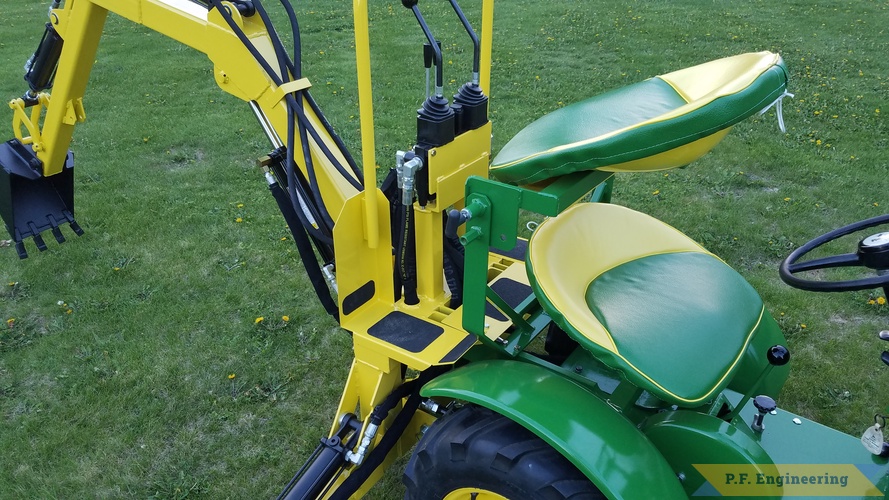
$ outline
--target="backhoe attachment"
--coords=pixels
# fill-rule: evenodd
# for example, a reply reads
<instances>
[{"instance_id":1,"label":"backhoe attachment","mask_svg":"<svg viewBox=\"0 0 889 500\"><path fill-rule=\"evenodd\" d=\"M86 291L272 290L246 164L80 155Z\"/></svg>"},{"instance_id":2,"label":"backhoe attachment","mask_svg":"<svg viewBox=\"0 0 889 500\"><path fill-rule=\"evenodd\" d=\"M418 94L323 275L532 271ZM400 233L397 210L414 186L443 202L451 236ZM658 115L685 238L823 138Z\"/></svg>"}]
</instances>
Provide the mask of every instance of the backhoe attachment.
<instances>
[{"instance_id":1,"label":"backhoe attachment","mask_svg":"<svg viewBox=\"0 0 889 500\"><path fill-rule=\"evenodd\" d=\"M61 225L67 223L78 236L84 232L74 219L73 192L73 154L69 151L66 158L64 167L60 173L49 177L42 175L42 164L32 149L16 139L0 144L0 213L7 229L15 244L18 255L23 259L27 257L24 240L31 236L40 252L47 249L46 245L41 236L42 232L49 230L60 244L66 240L60 229Z\"/></svg>"}]
</instances>

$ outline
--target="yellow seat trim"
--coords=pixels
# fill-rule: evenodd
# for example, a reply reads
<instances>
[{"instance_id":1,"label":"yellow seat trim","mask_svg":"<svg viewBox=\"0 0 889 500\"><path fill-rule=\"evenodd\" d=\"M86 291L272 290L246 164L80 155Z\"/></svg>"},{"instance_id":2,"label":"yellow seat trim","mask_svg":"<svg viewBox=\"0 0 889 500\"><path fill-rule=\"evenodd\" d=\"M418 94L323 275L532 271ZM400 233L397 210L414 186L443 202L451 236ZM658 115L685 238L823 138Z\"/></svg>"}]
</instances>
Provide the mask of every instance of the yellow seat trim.
<instances>
[{"instance_id":1,"label":"yellow seat trim","mask_svg":"<svg viewBox=\"0 0 889 500\"><path fill-rule=\"evenodd\" d=\"M700 252L712 255L702 247L674 228L654 218L618 205L599 203L582 203L568 209L558 216L558 223L553 219L546 220L536 229L529 243L528 259L533 269L534 278L554 308L571 318L571 324L591 341L616 354L617 349L609 332L591 315L583 298L591 281L603 273L624 263L649 255L677 252ZM565 263L584 263L585 273L564 273ZM595 221L595 227L589 227L589 221Z\"/></svg>"},{"instance_id":2,"label":"yellow seat trim","mask_svg":"<svg viewBox=\"0 0 889 500\"><path fill-rule=\"evenodd\" d=\"M524 162L530 159L563 151L604 140L630 131L657 123L665 122L695 111L709 104L715 99L736 93L751 85L757 78L780 61L780 55L765 51L755 53L747 53L701 64L656 77L666 82L689 103L660 116L592 138L558 146L506 163L490 167L492 172ZM611 171L628 171L634 169L628 165L636 162L627 162L622 169L618 170L616 165L601 169ZM719 75L725 79L725 83L713 88L713 74ZM698 157L703 156L708 150L700 153ZM655 170L647 166L644 170ZM710 146L715 146L718 140Z\"/></svg>"}]
</instances>

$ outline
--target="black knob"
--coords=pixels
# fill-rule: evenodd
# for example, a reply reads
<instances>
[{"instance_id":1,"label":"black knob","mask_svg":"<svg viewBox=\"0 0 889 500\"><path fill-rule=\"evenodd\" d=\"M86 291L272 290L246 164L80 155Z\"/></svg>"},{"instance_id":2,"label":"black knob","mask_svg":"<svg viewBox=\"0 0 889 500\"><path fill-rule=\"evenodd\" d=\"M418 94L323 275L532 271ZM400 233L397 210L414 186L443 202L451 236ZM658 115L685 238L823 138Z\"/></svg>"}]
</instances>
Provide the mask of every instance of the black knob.
<instances>
[{"instance_id":1,"label":"black knob","mask_svg":"<svg viewBox=\"0 0 889 500\"><path fill-rule=\"evenodd\" d=\"M402 2L403 6L409 9L411 9L418 4L418 0L402 0Z\"/></svg>"},{"instance_id":2,"label":"black knob","mask_svg":"<svg viewBox=\"0 0 889 500\"><path fill-rule=\"evenodd\" d=\"M753 402L756 409L762 414L769 413L775 410L777 406L773 398L765 395L760 395L755 397Z\"/></svg>"},{"instance_id":3,"label":"black knob","mask_svg":"<svg viewBox=\"0 0 889 500\"><path fill-rule=\"evenodd\" d=\"M774 345L767 351L767 358L769 363L774 366L782 366L788 363L790 359L790 352L785 346L779 345Z\"/></svg>"}]
</instances>

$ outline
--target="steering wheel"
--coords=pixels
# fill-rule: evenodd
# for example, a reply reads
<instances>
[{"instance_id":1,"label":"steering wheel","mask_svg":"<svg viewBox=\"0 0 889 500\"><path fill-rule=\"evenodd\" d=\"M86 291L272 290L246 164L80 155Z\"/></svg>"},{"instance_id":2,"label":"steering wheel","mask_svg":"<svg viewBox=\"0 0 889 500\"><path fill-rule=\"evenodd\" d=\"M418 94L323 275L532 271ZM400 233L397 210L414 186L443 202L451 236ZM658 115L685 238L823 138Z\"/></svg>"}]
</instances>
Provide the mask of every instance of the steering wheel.
<instances>
[{"instance_id":1,"label":"steering wheel","mask_svg":"<svg viewBox=\"0 0 889 500\"><path fill-rule=\"evenodd\" d=\"M889 297L889 231L874 234L861 240L855 253L837 255L801 262L797 262L804 256L816 248L841 237L868 228L889 223L889 214L857 222L840 228L813 239L791 253L780 265L779 272L781 279L789 285L803 290L825 292L862 290L882 287ZM858 279L837 281L824 281L804 279L795 276L797 273L822 269L855 266L866 267L877 271L877 275Z\"/></svg>"}]
</instances>

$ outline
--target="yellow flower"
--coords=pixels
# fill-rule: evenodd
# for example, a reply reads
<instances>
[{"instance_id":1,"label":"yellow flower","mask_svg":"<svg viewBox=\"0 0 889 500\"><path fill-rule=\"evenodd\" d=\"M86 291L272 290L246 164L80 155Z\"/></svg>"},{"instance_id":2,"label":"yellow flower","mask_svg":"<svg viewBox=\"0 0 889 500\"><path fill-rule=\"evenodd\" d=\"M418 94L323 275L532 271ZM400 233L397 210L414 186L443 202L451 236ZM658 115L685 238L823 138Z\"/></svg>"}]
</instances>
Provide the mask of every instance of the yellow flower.
<instances>
[{"instance_id":1,"label":"yellow flower","mask_svg":"<svg viewBox=\"0 0 889 500\"><path fill-rule=\"evenodd\" d=\"M660 192L660 190L658 189L654 191L653 190L652 195L656 195L655 196L659 194Z\"/></svg>"},{"instance_id":2,"label":"yellow flower","mask_svg":"<svg viewBox=\"0 0 889 500\"><path fill-rule=\"evenodd\" d=\"M244 221L243 220L241 217L237 217L235 220L236 223L240 223Z\"/></svg>"},{"instance_id":3,"label":"yellow flower","mask_svg":"<svg viewBox=\"0 0 889 500\"><path fill-rule=\"evenodd\" d=\"M784 200L786 202L791 201L791 198L789 197L785 197Z\"/></svg>"},{"instance_id":4,"label":"yellow flower","mask_svg":"<svg viewBox=\"0 0 889 500\"><path fill-rule=\"evenodd\" d=\"M10 287L14 287L19 283L15 281L11 281L13 282L9 282L8 284Z\"/></svg>"},{"instance_id":5,"label":"yellow flower","mask_svg":"<svg viewBox=\"0 0 889 500\"><path fill-rule=\"evenodd\" d=\"M64 312L69 315L72 314L73 310L72 309L68 309Z\"/></svg>"},{"instance_id":6,"label":"yellow flower","mask_svg":"<svg viewBox=\"0 0 889 500\"><path fill-rule=\"evenodd\" d=\"M255 324L259 324L263 322L264 321L264 317L257 317L254 321Z\"/></svg>"},{"instance_id":7,"label":"yellow flower","mask_svg":"<svg viewBox=\"0 0 889 500\"><path fill-rule=\"evenodd\" d=\"M122 268L118 267L114 267L113 269L114 271L118 271Z\"/></svg>"},{"instance_id":8,"label":"yellow flower","mask_svg":"<svg viewBox=\"0 0 889 500\"><path fill-rule=\"evenodd\" d=\"M281 317L284 322L289 322L290 319L289 316L285 315Z\"/></svg>"},{"instance_id":9,"label":"yellow flower","mask_svg":"<svg viewBox=\"0 0 889 500\"><path fill-rule=\"evenodd\" d=\"M239 203L235 206L238 208L239 208L239 209L244 207L244 204L243 203Z\"/></svg>"},{"instance_id":10,"label":"yellow flower","mask_svg":"<svg viewBox=\"0 0 889 500\"><path fill-rule=\"evenodd\" d=\"M10 318L6 320L7 326L7 327L11 329L14 325L16 320L14 319L16 318Z\"/></svg>"},{"instance_id":11,"label":"yellow flower","mask_svg":"<svg viewBox=\"0 0 889 500\"><path fill-rule=\"evenodd\" d=\"M231 380L235 379L236 375L235 373L232 373L228 375L228 379Z\"/></svg>"},{"instance_id":12,"label":"yellow flower","mask_svg":"<svg viewBox=\"0 0 889 500\"><path fill-rule=\"evenodd\" d=\"M887 301L886 298L882 297L878 297L876 300L876 303L880 305L885 305Z\"/></svg>"},{"instance_id":13,"label":"yellow flower","mask_svg":"<svg viewBox=\"0 0 889 500\"><path fill-rule=\"evenodd\" d=\"M806 329L807 327L807 325L805 324L800 324L800 328L802 329Z\"/></svg>"}]
</instances>

